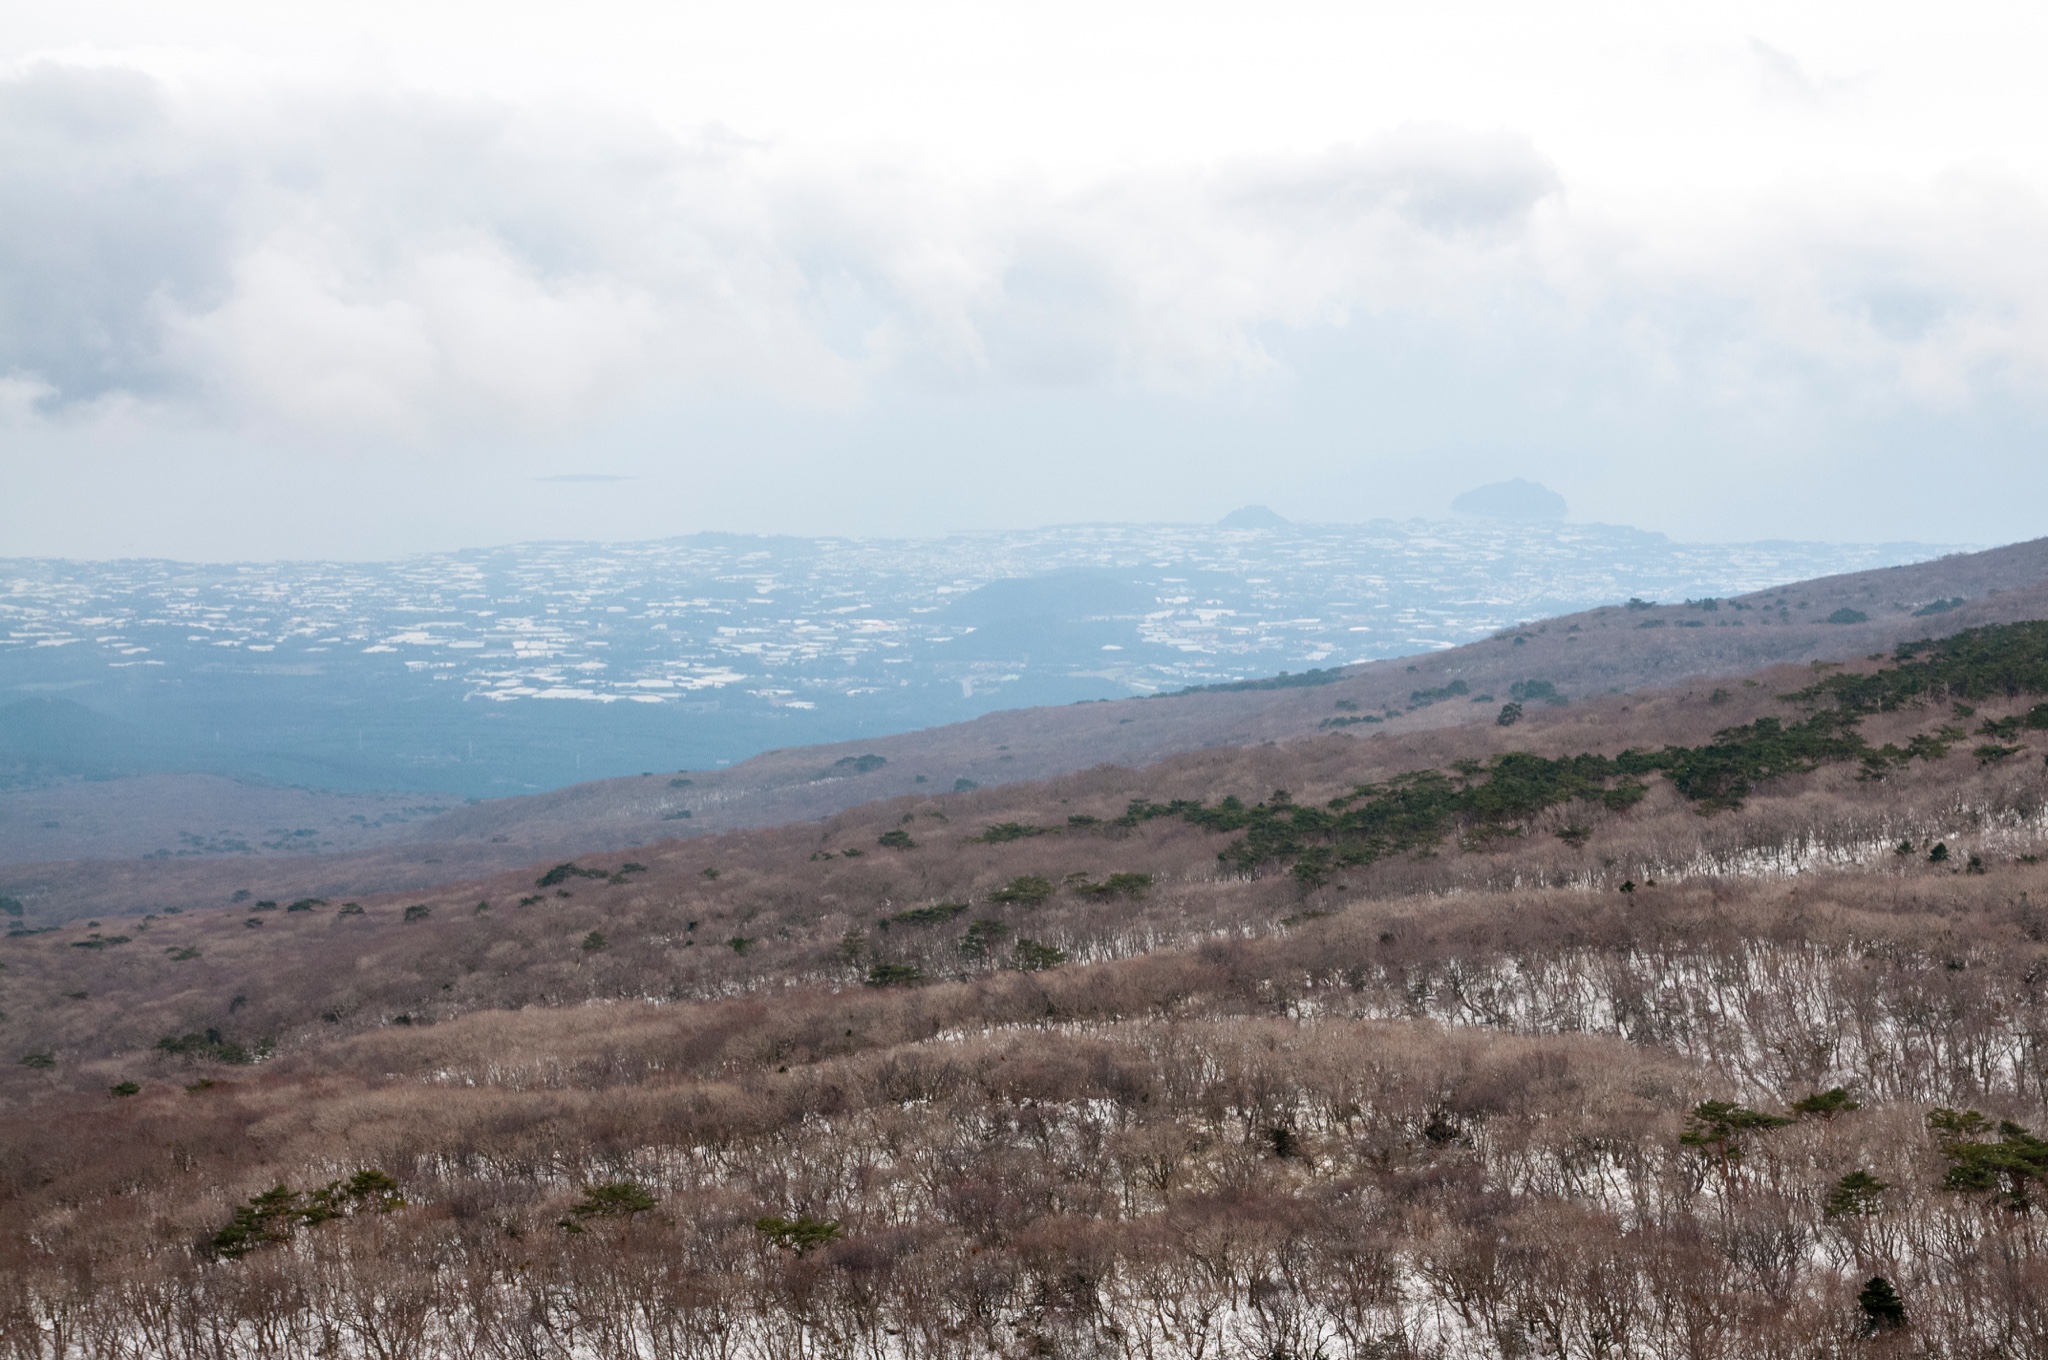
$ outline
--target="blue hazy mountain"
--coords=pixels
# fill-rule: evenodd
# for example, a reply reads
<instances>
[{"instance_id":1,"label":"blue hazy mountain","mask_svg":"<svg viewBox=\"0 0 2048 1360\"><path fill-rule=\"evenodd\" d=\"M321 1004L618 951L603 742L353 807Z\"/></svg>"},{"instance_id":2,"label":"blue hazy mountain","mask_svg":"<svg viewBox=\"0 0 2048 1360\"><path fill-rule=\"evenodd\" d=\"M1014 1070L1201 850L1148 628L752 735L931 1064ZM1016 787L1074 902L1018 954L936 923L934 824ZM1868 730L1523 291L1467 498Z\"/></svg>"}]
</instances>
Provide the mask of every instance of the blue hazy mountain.
<instances>
[{"instance_id":1,"label":"blue hazy mountain","mask_svg":"<svg viewBox=\"0 0 2048 1360\"><path fill-rule=\"evenodd\" d=\"M1248 505L1230 513L1218 522L1219 527L1233 529L1267 529L1288 527L1291 522L1264 505Z\"/></svg>"},{"instance_id":2,"label":"blue hazy mountain","mask_svg":"<svg viewBox=\"0 0 2048 1360\"><path fill-rule=\"evenodd\" d=\"M0 561L0 782L168 770L226 773L339 790L414 789L481 797L529 791L607 775L715 766L768 749L909 730L1011 707L1130 696L1446 648L1522 620L1635 597L1677 600L1928 558L1948 549L1926 545L1684 544L1630 528L1503 519L1303 526L1271 518L1252 533L1225 526L1087 525L909 541L704 535L632 544L527 544L363 564Z\"/></svg>"},{"instance_id":3,"label":"blue hazy mountain","mask_svg":"<svg viewBox=\"0 0 2048 1360\"><path fill-rule=\"evenodd\" d=\"M1529 522L1564 521L1568 512L1567 502L1561 495L1539 484L1519 477L1479 487L1461 494L1452 501L1451 508L1455 513L1502 520Z\"/></svg>"}]
</instances>

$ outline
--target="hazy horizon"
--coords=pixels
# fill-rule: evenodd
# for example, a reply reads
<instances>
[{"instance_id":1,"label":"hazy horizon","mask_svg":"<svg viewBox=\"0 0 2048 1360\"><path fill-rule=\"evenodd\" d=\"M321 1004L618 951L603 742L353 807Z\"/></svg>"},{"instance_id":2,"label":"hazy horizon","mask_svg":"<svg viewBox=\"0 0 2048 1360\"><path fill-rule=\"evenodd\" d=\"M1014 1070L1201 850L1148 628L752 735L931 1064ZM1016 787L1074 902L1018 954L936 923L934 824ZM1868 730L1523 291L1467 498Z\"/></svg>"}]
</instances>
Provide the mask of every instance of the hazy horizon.
<instances>
[{"instance_id":1,"label":"hazy horizon","mask_svg":"<svg viewBox=\"0 0 2048 1360\"><path fill-rule=\"evenodd\" d=\"M1940 22L1871 7L1348 6L822 6L313 5L91 1L0 20L0 495L11 508L4 555L365 558L548 538L625 541L712 530L899 537L1077 522L1206 522L1251 501L1298 520L1431 516L1468 487L1521 475L1559 491L1585 521L1642 525L1684 540L2009 541L2036 535L2048 493L2048 277L2031 263L2048 218L2048 93L2032 77L2045 19L2011 4L1949 6Z\"/></svg>"},{"instance_id":2,"label":"hazy horizon","mask_svg":"<svg viewBox=\"0 0 2048 1360\"><path fill-rule=\"evenodd\" d=\"M1219 519L1082 519L1007 526L991 524L953 527L926 533L800 533L788 530L753 530L712 527L643 536L511 538L421 546L402 552L337 552L314 555L150 554L109 555L0 553L0 560L111 564L126 561L163 561L184 565L222 567L239 565L368 564L536 547L618 548L703 538L719 538L884 544L941 543L951 540L1101 528L1156 528L1206 530L1224 527ZM1805 536L1780 536L1737 539L1687 538L1640 525L1573 518L1533 525L1560 530L1619 531L1661 540L1677 547L1728 548L1817 547L1835 549L1977 551L2004 544L1981 542L1944 543L1918 539L1851 539ZM1443 511L1436 514L1378 515L1360 519L1288 518L1283 525L1234 532L1330 531L1367 528L1374 525L1470 527L1492 523L1504 528L1531 527L1530 523ZM1907 554L1896 561L1918 560Z\"/></svg>"}]
</instances>

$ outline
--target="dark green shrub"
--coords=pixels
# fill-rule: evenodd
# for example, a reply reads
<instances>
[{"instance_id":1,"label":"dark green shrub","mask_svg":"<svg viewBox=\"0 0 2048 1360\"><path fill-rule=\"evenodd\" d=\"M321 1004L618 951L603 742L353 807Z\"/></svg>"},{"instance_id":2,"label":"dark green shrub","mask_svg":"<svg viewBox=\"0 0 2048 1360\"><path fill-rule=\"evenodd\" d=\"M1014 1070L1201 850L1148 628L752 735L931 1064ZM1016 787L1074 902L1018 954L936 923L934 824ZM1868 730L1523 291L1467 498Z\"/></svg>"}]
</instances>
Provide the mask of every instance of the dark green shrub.
<instances>
[{"instance_id":1,"label":"dark green shrub","mask_svg":"<svg viewBox=\"0 0 2048 1360\"><path fill-rule=\"evenodd\" d=\"M979 919L972 923L960 942L961 953L970 959L985 960L990 956L995 943L1009 934L1009 927L1001 921L989 919Z\"/></svg>"},{"instance_id":2,"label":"dark green shrub","mask_svg":"<svg viewBox=\"0 0 2048 1360\"><path fill-rule=\"evenodd\" d=\"M1939 760L1964 733L1950 725L1914 735L1904 747L1871 748L1856 731L1861 715L1932 701L1993 695L2048 694L2048 620L1978 629L1948 639L1908 644L1897 649L1898 665L1871 674L1835 674L1788 698L1809 705L1831 704L1790 725L1775 717L1721 730L1705 745L1548 758L1526 753L1506 753L1484 767L1410 771L1311 808L1279 796L1251 806L1232 794L1213 807L1195 800L1133 801L1114 825L1129 828L1158 817L1177 817L1208 830L1239 836L1218 857L1247 875L1273 860L1294 862L1303 883L1319 882L1345 866L1365 865L1394 854L1426 852L1450 836L1475 844L1525 831L1538 812L1577 800L1597 801L1622 813L1646 797L1645 775L1660 773L1703 812L1738 808L1758 784L1775 777L1812 771L1834 762L1861 761L1868 779L1913 760ZM1504 726L1521 716L1519 703L1502 710ZM2040 721L2048 725L2048 704L2043 704Z\"/></svg>"},{"instance_id":3,"label":"dark green shrub","mask_svg":"<svg viewBox=\"0 0 2048 1360\"><path fill-rule=\"evenodd\" d=\"M906 850L916 848L916 844L907 832L899 828L883 832L878 838L878 844L886 849Z\"/></svg>"},{"instance_id":4,"label":"dark green shrub","mask_svg":"<svg viewBox=\"0 0 2048 1360\"><path fill-rule=\"evenodd\" d=\"M1903 1329L1907 1320L1904 1304L1893 1285L1884 1276L1872 1276L1858 1293L1857 1300L1866 1334L1874 1334Z\"/></svg>"},{"instance_id":5,"label":"dark green shrub","mask_svg":"<svg viewBox=\"0 0 2048 1360\"><path fill-rule=\"evenodd\" d=\"M873 754L865 754L855 757L845 757L834 762L834 770L842 773L865 774L884 767L888 763L884 757Z\"/></svg>"},{"instance_id":6,"label":"dark green shrub","mask_svg":"<svg viewBox=\"0 0 2048 1360\"><path fill-rule=\"evenodd\" d=\"M1836 674L1792 696L1803 703L1828 699L1855 714L1888 711L1919 701L1980 701L1993 698L2048 694L2048 621L2032 621L1966 630L1946 638L1903 644L1894 651L1895 666L1867 674Z\"/></svg>"},{"instance_id":7,"label":"dark green shrub","mask_svg":"<svg viewBox=\"0 0 2048 1360\"><path fill-rule=\"evenodd\" d=\"M1496 719L1496 725L1504 727L1511 726L1519 722L1524 716L1523 706L1518 702L1509 702L1502 707Z\"/></svg>"},{"instance_id":8,"label":"dark green shrub","mask_svg":"<svg viewBox=\"0 0 2048 1360\"><path fill-rule=\"evenodd\" d=\"M536 882L536 886L544 889L554 887L565 882L574 877L602 879L609 876L604 870L582 868L573 862L564 862L554 866L540 877Z\"/></svg>"},{"instance_id":9,"label":"dark green shrub","mask_svg":"<svg viewBox=\"0 0 2048 1360\"><path fill-rule=\"evenodd\" d=\"M801 1214L793 1220L771 1215L757 1219L753 1226L779 1248L790 1250L799 1255L842 1238L844 1234L839 1222L816 1219L808 1214Z\"/></svg>"},{"instance_id":10,"label":"dark green shrub","mask_svg":"<svg viewBox=\"0 0 2048 1360\"><path fill-rule=\"evenodd\" d=\"M1860 1105L1845 1088L1837 1087L1823 1092L1812 1094L1794 1103L1791 1107L1794 1114L1801 1117L1817 1117L1825 1121L1830 1121L1839 1115L1859 1109Z\"/></svg>"},{"instance_id":11,"label":"dark green shrub","mask_svg":"<svg viewBox=\"0 0 2048 1360\"><path fill-rule=\"evenodd\" d=\"M396 1180L381 1171L369 1168L345 1180L335 1180L313 1192L298 1192L281 1183L257 1195L236 1209L231 1222L212 1236L209 1244L216 1258L236 1260L263 1245L287 1240L297 1230L361 1212L386 1213L405 1205Z\"/></svg>"},{"instance_id":12,"label":"dark green shrub","mask_svg":"<svg viewBox=\"0 0 2048 1360\"><path fill-rule=\"evenodd\" d=\"M1290 674L1284 671L1273 677L1195 686L1176 691L1166 697L1202 693L1262 691L1318 686L1335 682L1344 678L1343 667L1331 667Z\"/></svg>"},{"instance_id":13,"label":"dark green shrub","mask_svg":"<svg viewBox=\"0 0 2048 1360\"><path fill-rule=\"evenodd\" d=\"M955 780L953 789L955 793L975 790L979 788L978 782L962 777Z\"/></svg>"},{"instance_id":14,"label":"dark green shrub","mask_svg":"<svg viewBox=\"0 0 2048 1360\"><path fill-rule=\"evenodd\" d=\"M891 922L913 925L924 925L943 924L964 913L969 907L964 903L939 903L900 911L887 918Z\"/></svg>"},{"instance_id":15,"label":"dark green shrub","mask_svg":"<svg viewBox=\"0 0 2048 1360\"><path fill-rule=\"evenodd\" d=\"M130 1097L139 1094L142 1088L139 1084L131 1080L125 1080L109 1087L111 1096L118 1098Z\"/></svg>"},{"instance_id":16,"label":"dark green shrub","mask_svg":"<svg viewBox=\"0 0 2048 1360\"><path fill-rule=\"evenodd\" d=\"M2013 736L2023 729L2034 730L2048 730L2048 704L2038 704L2031 707L2026 713L2013 715L2003 719L1985 721L1978 730L1981 735L2000 738ZM1964 705L1957 705L1955 710L1958 717L1974 716L1974 710Z\"/></svg>"},{"instance_id":17,"label":"dark green shrub","mask_svg":"<svg viewBox=\"0 0 2048 1360\"><path fill-rule=\"evenodd\" d=\"M34 1070L51 1070L57 1065L53 1053L46 1050L24 1054L18 1061L19 1065Z\"/></svg>"},{"instance_id":18,"label":"dark green shrub","mask_svg":"<svg viewBox=\"0 0 2048 1360\"><path fill-rule=\"evenodd\" d=\"M1709 1100L1695 1106L1679 1139L1682 1146L1698 1149L1716 1161L1726 1175L1742 1160L1749 1135L1785 1126L1795 1122L1790 1118L1763 1113L1735 1103Z\"/></svg>"},{"instance_id":19,"label":"dark green shrub","mask_svg":"<svg viewBox=\"0 0 2048 1360\"><path fill-rule=\"evenodd\" d=\"M1943 1187L1956 1192L1999 1192L2008 1207L2024 1213L2031 1210L2035 1185L2048 1185L2048 1141L2035 1137L2024 1126L2001 1120L1995 1127L2000 1139L1994 1143L1979 1137L1993 1128L1992 1122L1976 1110L1960 1111L1943 1108L1929 1113L1928 1123L1949 1166Z\"/></svg>"},{"instance_id":20,"label":"dark green shrub","mask_svg":"<svg viewBox=\"0 0 2048 1360\"><path fill-rule=\"evenodd\" d=\"M1863 623L1868 621L1867 613L1846 606L1835 610L1825 618L1824 622L1831 624L1842 625Z\"/></svg>"},{"instance_id":21,"label":"dark green shrub","mask_svg":"<svg viewBox=\"0 0 2048 1360\"><path fill-rule=\"evenodd\" d=\"M1048 901L1054 894L1055 888L1051 881L1041 876L1024 875L1013 878L1007 885L990 893L989 900L996 903L1036 906Z\"/></svg>"},{"instance_id":22,"label":"dark green shrub","mask_svg":"<svg viewBox=\"0 0 2048 1360\"><path fill-rule=\"evenodd\" d=\"M286 1241L298 1223L302 1197L281 1182L270 1190L251 1197L247 1203L237 1208L230 1222L212 1236L209 1243L215 1256L224 1259L238 1259L266 1243Z\"/></svg>"},{"instance_id":23,"label":"dark green shrub","mask_svg":"<svg viewBox=\"0 0 2048 1360\"><path fill-rule=\"evenodd\" d=\"M1000 844L1043 835L1052 829L1015 822L1006 822L987 827L981 835L970 839L979 843L990 844Z\"/></svg>"},{"instance_id":24,"label":"dark green shrub","mask_svg":"<svg viewBox=\"0 0 2048 1360\"><path fill-rule=\"evenodd\" d=\"M1427 707L1441 701L1470 694L1469 686L1462 680L1454 679L1444 686L1436 689L1419 689L1411 692L1409 703L1410 709Z\"/></svg>"},{"instance_id":25,"label":"dark green shrub","mask_svg":"<svg viewBox=\"0 0 2048 1360\"><path fill-rule=\"evenodd\" d=\"M416 904L407 907L403 914L403 921L408 923L422 921L428 919L431 914L430 908L424 904Z\"/></svg>"},{"instance_id":26,"label":"dark green shrub","mask_svg":"<svg viewBox=\"0 0 2048 1360\"><path fill-rule=\"evenodd\" d=\"M239 1043L225 1038L218 1029L160 1038L154 1046L157 1051L173 1056L206 1059L232 1065L246 1064L253 1061L251 1050Z\"/></svg>"},{"instance_id":27,"label":"dark green shrub","mask_svg":"<svg viewBox=\"0 0 2048 1360\"><path fill-rule=\"evenodd\" d=\"M877 988L914 985L925 981L925 975L921 967L913 964L887 963L877 963L870 968L865 980L865 985Z\"/></svg>"},{"instance_id":28,"label":"dark green shrub","mask_svg":"<svg viewBox=\"0 0 2048 1360\"><path fill-rule=\"evenodd\" d=\"M634 1182L621 1180L587 1187L582 1200L568 1211L577 1218L624 1218L651 1210L658 1204L657 1198Z\"/></svg>"},{"instance_id":29,"label":"dark green shrub","mask_svg":"<svg viewBox=\"0 0 2048 1360\"><path fill-rule=\"evenodd\" d=\"M592 930L584 938L581 943L582 950L589 952L601 951L607 947L607 940L604 934L597 930Z\"/></svg>"},{"instance_id":30,"label":"dark green shrub","mask_svg":"<svg viewBox=\"0 0 2048 1360\"><path fill-rule=\"evenodd\" d=\"M1038 971L1054 967L1066 961L1067 954L1057 948L1021 937L1014 946L1012 956L1014 966L1020 971Z\"/></svg>"},{"instance_id":31,"label":"dark green shrub","mask_svg":"<svg viewBox=\"0 0 2048 1360\"><path fill-rule=\"evenodd\" d=\"M1136 898L1142 896L1154 883L1150 874L1126 872L1111 874L1100 883L1092 883L1084 880L1076 884L1074 890L1078 893L1091 896Z\"/></svg>"},{"instance_id":32,"label":"dark green shrub","mask_svg":"<svg viewBox=\"0 0 2048 1360\"><path fill-rule=\"evenodd\" d=\"M1890 1185L1864 1170L1856 1170L1842 1177L1831 1187L1823 1205L1824 1213L1829 1217L1861 1217L1876 1213L1881 1206L1881 1195Z\"/></svg>"}]
</instances>

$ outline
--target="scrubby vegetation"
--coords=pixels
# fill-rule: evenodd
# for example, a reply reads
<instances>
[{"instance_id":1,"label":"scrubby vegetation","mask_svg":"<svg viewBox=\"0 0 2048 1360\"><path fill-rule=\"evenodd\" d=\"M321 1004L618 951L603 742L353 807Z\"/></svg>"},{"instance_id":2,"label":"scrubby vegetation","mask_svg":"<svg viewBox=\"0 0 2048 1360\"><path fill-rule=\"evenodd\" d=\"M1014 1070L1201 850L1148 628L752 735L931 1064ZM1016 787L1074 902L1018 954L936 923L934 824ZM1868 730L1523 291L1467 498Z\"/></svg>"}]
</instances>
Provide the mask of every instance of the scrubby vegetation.
<instances>
[{"instance_id":1,"label":"scrubby vegetation","mask_svg":"<svg viewBox=\"0 0 2048 1360\"><path fill-rule=\"evenodd\" d=\"M1345 671L1342 667L1314 668L1298 673L1281 672L1275 676L1232 682L1187 687L1162 697L1204 693L1222 693L1279 690L1319 686L1336 682L1344 678Z\"/></svg>"},{"instance_id":2,"label":"scrubby vegetation","mask_svg":"<svg viewBox=\"0 0 2048 1360\"><path fill-rule=\"evenodd\" d=\"M617 872L561 866L242 927L238 908L146 922L127 950L72 949L88 926L0 945L4 1051L38 1060L0 1075L0 1351L25 1356L746 1356L1485 1357L2028 1356L2048 1350L2048 768L2032 756L2048 665L2048 631L1987 631L1792 682L1530 707L1511 729L1481 706L1467 726L1406 741L1346 734L862 809L824 823L648 848ZM2021 756L1975 759L1963 724Z\"/></svg>"}]
</instances>

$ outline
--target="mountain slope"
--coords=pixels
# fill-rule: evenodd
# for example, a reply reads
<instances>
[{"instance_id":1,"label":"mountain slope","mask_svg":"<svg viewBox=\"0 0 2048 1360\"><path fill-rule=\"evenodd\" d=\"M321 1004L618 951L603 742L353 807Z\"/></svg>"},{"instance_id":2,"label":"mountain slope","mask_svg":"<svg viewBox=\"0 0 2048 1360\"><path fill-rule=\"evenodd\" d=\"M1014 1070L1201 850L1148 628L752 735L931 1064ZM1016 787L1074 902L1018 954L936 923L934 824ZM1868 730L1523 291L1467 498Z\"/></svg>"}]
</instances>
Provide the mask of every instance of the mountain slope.
<instances>
[{"instance_id":1,"label":"mountain slope","mask_svg":"<svg viewBox=\"0 0 2048 1360\"><path fill-rule=\"evenodd\" d=\"M0 1222L0 1345L34 1355L53 1331L120 1338L146 1326L149 1353L292 1354L297 1338L368 1337L387 1355L858 1353L940 1358L1051 1355L1802 1355L2039 1353L2048 1253L2033 1226L2047 1098L2037 1046L2048 1025L2048 779L2048 623L1836 666L1783 666L1716 685L1604 696L1358 741L1349 730L848 810L821 823L742 831L506 873L428 894L169 915L0 940Z\"/></svg>"},{"instance_id":2,"label":"mountain slope","mask_svg":"<svg viewBox=\"0 0 2048 1360\"><path fill-rule=\"evenodd\" d=\"M3 887L40 914L115 913L216 902L240 888L277 898L349 891L418 890L544 856L629 848L725 830L812 821L875 799L1042 779L1103 764L1139 765L1182 752L1297 738L1328 730L1395 735L1491 717L1532 680L1574 703L1618 690L1724 678L1780 663L1853 659L1921 636L1941 636L1981 624L2048 616L2048 539L1919 564L1826 578L1702 606L1610 607L1561 617L1425 657L1376 662L1308 677L1325 683L1266 686L1270 681L1163 697L1000 712L969 722L855 743L767 752L732 768L599 781L537 795L476 804L412 826L381 848L299 861L41 864L8 869Z\"/></svg>"},{"instance_id":3,"label":"mountain slope","mask_svg":"<svg viewBox=\"0 0 2048 1360\"><path fill-rule=\"evenodd\" d=\"M1544 681L1571 698L1740 674L1787 662L1850 659L1921 636L1942 636L1968 627L2048 615L2048 539L1928 563L1817 580L1727 601L1711 610L1680 605L1601 609L1557 618L1436 655L1351 666L1331 683L1266 689L1255 684L1156 698L1001 712L971 722L857 743L769 752L722 772L692 772L690 786L671 787L673 776L602 781L526 798L499 800L458 810L419 829L419 839L457 841L502 834L528 844L618 846L686 829L661 818L687 808L691 832L810 819L880 796L941 789L964 777L982 785L1037 779L1101 763L1140 764L1182 751L1297 737L1317 731L1327 719L1394 712L1381 724L1356 724L1352 730L1400 732L1470 720L1473 696L1490 693L1504 703L1516 682ZM1418 708L1414 696L1462 682L1466 693ZM858 775L842 762L879 754L888 765ZM1826 623L1839 610L1865 613L1865 622ZM1963 602L1930 615L1913 611L1950 599Z\"/></svg>"}]
</instances>

